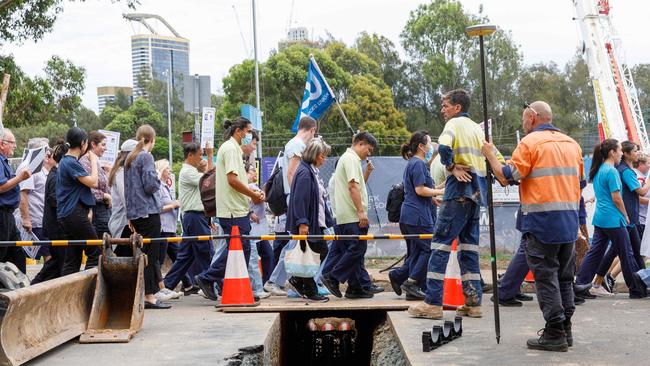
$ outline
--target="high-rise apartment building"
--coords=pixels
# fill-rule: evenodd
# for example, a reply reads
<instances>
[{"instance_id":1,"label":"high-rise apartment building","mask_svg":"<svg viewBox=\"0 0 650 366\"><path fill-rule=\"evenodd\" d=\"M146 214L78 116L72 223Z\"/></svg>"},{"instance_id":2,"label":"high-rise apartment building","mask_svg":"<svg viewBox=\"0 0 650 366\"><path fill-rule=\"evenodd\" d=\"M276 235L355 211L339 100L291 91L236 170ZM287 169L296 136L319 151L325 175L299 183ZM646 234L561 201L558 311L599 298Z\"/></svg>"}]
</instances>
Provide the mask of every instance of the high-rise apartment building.
<instances>
[{"instance_id":1,"label":"high-rise apartment building","mask_svg":"<svg viewBox=\"0 0 650 366\"><path fill-rule=\"evenodd\" d=\"M131 37L132 60L133 92L135 97L147 95L144 89L144 82L155 79L166 82L167 78L165 73L168 69L172 76L172 87L179 93L179 98L183 101L183 79L189 76L189 40L180 36L163 18L152 14L124 14L125 19L142 23L152 34L139 34ZM157 34L151 26L145 21L149 18L155 18L165 25L172 34L171 36Z\"/></svg>"}]
</instances>

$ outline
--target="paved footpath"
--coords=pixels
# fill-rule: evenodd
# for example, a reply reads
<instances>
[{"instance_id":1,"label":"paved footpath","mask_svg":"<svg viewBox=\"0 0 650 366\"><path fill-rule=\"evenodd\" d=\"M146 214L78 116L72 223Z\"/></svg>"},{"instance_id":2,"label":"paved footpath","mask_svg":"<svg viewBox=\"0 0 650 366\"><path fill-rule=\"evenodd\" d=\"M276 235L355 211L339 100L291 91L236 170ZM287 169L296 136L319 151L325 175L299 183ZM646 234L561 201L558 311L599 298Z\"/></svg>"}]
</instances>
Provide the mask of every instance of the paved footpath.
<instances>
[{"instance_id":1,"label":"paved footpath","mask_svg":"<svg viewBox=\"0 0 650 366\"><path fill-rule=\"evenodd\" d=\"M650 299L630 300L622 293L614 298L591 300L578 308L574 320L574 346L566 353L531 351L525 348L526 339L534 336L544 323L536 301L526 303L522 308L501 308L502 337L500 346L495 343L493 320L493 308L487 294L484 300L484 317L480 319L464 319L462 337L429 353L421 352L421 332L440 322L409 318L405 312L390 312L389 316L412 365L601 365L627 364L632 365L650 365ZM196 295L174 302L171 310L146 310L144 329L128 344L80 344L74 340L26 364L30 366L63 366L84 365L101 366L152 365L225 365L224 358L233 354L241 347L263 344L278 313L242 314L225 314L216 311L211 302ZM453 312L445 312L445 319L453 320ZM394 299L394 292L383 295Z\"/></svg>"}]
</instances>

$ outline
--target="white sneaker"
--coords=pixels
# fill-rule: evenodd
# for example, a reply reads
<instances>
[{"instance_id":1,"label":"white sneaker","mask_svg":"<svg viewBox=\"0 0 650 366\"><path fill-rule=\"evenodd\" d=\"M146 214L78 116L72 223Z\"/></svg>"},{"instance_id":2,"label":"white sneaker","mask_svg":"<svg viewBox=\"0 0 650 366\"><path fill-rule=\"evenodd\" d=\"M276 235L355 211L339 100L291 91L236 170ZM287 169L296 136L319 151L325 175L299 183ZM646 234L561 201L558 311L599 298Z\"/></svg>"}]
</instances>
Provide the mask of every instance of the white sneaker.
<instances>
[{"instance_id":1,"label":"white sneaker","mask_svg":"<svg viewBox=\"0 0 650 366\"><path fill-rule=\"evenodd\" d=\"M171 299L178 299L183 296L183 293L181 292L176 292L172 290L165 288L159 291L162 292L167 295L171 296Z\"/></svg>"},{"instance_id":2,"label":"white sneaker","mask_svg":"<svg viewBox=\"0 0 650 366\"><path fill-rule=\"evenodd\" d=\"M155 298L160 301L168 301L172 299L173 298L171 294L167 293L165 293L161 290L154 294L154 296Z\"/></svg>"},{"instance_id":3,"label":"white sneaker","mask_svg":"<svg viewBox=\"0 0 650 366\"><path fill-rule=\"evenodd\" d=\"M616 295L607 291L601 286L593 286L589 289L589 293L592 295L600 297L612 297Z\"/></svg>"},{"instance_id":4,"label":"white sneaker","mask_svg":"<svg viewBox=\"0 0 650 366\"><path fill-rule=\"evenodd\" d=\"M200 290L197 292L197 296L198 295L206 299L208 299L208 297L204 294L202 290ZM218 293L217 295L217 299L220 299L221 297Z\"/></svg>"},{"instance_id":5,"label":"white sneaker","mask_svg":"<svg viewBox=\"0 0 650 366\"><path fill-rule=\"evenodd\" d=\"M268 282L263 286L264 290L274 296L287 296L287 292L283 290L277 284L269 282Z\"/></svg>"},{"instance_id":6,"label":"white sneaker","mask_svg":"<svg viewBox=\"0 0 650 366\"><path fill-rule=\"evenodd\" d=\"M264 299L270 297L271 295L271 293L264 291L258 291L260 292L256 292L253 294L261 299Z\"/></svg>"}]
</instances>

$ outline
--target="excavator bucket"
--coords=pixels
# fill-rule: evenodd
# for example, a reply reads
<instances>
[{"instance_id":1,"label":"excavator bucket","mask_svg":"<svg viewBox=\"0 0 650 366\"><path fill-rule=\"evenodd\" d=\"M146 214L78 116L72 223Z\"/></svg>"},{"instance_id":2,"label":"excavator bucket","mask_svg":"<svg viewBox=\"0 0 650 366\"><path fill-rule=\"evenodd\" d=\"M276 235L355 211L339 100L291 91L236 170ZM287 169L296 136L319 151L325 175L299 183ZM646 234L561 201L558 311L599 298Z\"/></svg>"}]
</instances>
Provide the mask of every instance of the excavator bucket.
<instances>
[{"instance_id":1,"label":"excavator bucket","mask_svg":"<svg viewBox=\"0 0 650 366\"><path fill-rule=\"evenodd\" d=\"M20 365L49 350L77 337L86 330L90 313L97 274L97 268L88 270L47 281L31 286L10 291L0 293L0 365Z\"/></svg>"},{"instance_id":2,"label":"excavator bucket","mask_svg":"<svg viewBox=\"0 0 650 366\"><path fill-rule=\"evenodd\" d=\"M132 336L142 328L144 316L144 287L143 274L146 256L141 252L142 244L142 237L135 234L131 236L131 243L133 250L133 257L116 257L111 248L109 234L104 235L103 253L100 260L93 302L87 329L80 337L80 343L128 343Z\"/></svg>"}]
</instances>

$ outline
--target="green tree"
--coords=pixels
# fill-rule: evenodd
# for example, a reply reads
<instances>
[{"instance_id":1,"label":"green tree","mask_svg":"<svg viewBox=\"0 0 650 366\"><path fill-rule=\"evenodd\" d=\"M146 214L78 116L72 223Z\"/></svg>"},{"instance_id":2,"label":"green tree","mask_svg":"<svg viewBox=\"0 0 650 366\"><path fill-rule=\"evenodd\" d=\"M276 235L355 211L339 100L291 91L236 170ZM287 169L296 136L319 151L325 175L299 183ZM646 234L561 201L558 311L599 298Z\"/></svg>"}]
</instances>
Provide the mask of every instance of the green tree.
<instances>
[{"instance_id":1,"label":"green tree","mask_svg":"<svg viewBox=\"0 0 650 366\"><path fill-rule=\"evenodd\" d=\"M45 34L51 31L58 16L63 10L64 6L64 0L5 0L0 2L0 44L4 41L9 42L21 42L31 39L35 41L42 39ZM128 7L134 9L139 2L138 0L125 0ZM117 2L121 0L110 0L113 2Z\"/></svg>"},{"instance_id":2,"label":"green tree","mask_svg":"<svg viewBox=\"0 0 650 366\"><path fill-rule=\"evenodd\" d=\"M150 125L155 129L158 136L166 136L167 126L161 114L157 112L147 100L143 98L138 98L128 110L118 114L112 121L105 126L105 130L120 132L122 139L133 138L139 126L146 124Z\"/></svg>"},{"instance_id":3,"label":"green tree","mask_svg":"<svg viewBox=\"0 0 650 366\"><path fill-rule=\"evenodd\" d=\"M632 68L632 72L639 100L641 107L644 112L644 117L646 122L650 122L650 64L640 64Z\"/></svg>"},{"instance_id":4,"label":"green tree","mask_svg":"<svg viewBox=\"0 0 650 366\"><path fill-rule=\"evenodd\" d=\"M106 103L105 108L108 106L112 106L122 111L126 110L130 107L131 103L131 97L122 91L124 90L118 90L115 96L115 100L111 100Z\"/></svg>"},{"instance_id":5,"label":"green tree","mask_svg":"<svg viewBox=\"0 0 650 366\"><path fill-rule=\"evenodd\" d=\"M75 118L77 125L87 131L91 131L96 130L103 129L105 125L103 124L101 119L96 115L94 111L82 106L77 110L75 112Z\"/></svg>"},{"instance_id":6,"label":"green tree","mask_svg":"<svg viewBox=\"0 0 650 366\"><path fill-rule=\"evenodd\" d=\"M85 88L85 68L76 66L69 60L65 60L57 56L52 56L45 68L46 79L53 92L58 111L62 116L68 116L81 105L81 95Z\"/></svg>"}]
</instances>

